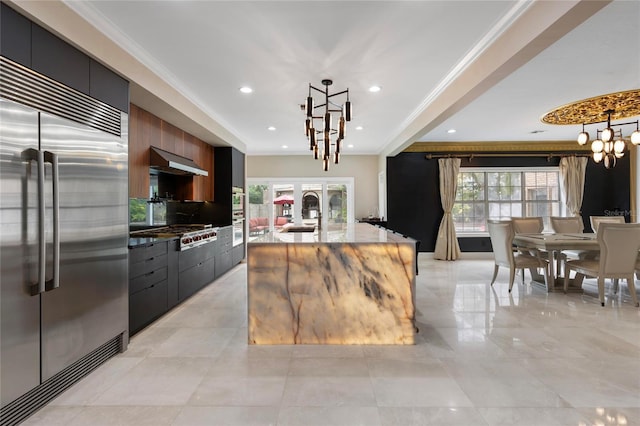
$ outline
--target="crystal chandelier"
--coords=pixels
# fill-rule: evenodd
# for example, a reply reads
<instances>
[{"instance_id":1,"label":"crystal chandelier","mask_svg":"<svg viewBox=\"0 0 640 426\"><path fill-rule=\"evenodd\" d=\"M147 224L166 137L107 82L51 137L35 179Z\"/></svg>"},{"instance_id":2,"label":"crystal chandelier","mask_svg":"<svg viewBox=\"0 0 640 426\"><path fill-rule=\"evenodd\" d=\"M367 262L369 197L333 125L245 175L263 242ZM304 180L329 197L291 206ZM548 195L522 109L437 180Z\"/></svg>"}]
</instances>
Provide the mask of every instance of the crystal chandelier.
<instances>
[{"instance_id":1,"label":"crystal chandelier","mask_svg":"<svg viewBox=\"0 0 640 426\"><path fill-rule=\"evenodd\" d=\"M322 83L325 87L324 91L309 84L309 93L304 108L306 113L305 128L305 133L309 141L310 150L313 151L314 160L322 158L323 170L328 171L332 157L335 164L339 163L342 142L345 137L345 131L346 121L351 121L351 104L349 100L349 89L337 93L329 94L329 87L333 82L329 79L323 79ZM330 101L330 98L346 94L346 103L339 105ZM315 103L312 90L321 93L324 97L324 103L317 105ZM322 115L314 115L314 110L318 108L324 108ZM337 128L333 128L333 115L337 115L339 113L337 121ZM322 123L320 128L316 128L314 122L319 119ZM332 141L331 137L335 137L335 141ZM334 148L332 156L332 145Z\"/></svg>"}]
</instances>

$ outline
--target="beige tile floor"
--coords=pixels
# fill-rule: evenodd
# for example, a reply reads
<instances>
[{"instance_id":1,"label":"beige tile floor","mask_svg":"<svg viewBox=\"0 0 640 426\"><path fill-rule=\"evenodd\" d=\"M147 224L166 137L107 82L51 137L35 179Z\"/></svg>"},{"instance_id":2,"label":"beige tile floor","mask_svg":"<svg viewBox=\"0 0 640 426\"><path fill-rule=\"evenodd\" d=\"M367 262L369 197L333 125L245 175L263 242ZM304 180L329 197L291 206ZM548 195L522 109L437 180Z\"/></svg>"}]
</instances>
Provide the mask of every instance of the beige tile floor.
<instances>
[{"instance_id":1,"label":"beige tile floor","mask_svg":"<svg viewBox=\"0 0 640 426\"><path fill-rule=\"evenodd\" d=\"M103 425L437 425L640 425L640 309L633 307L626 294L608 297L605 308L598 306L594 281L585 282L586 294L547 293L530 283L515 283L513 294L508 294L507 272L502 270L493 289L489 284L494 264L489 260L435 261L421 254L417 290L418 345L410 346L248 346L246 323L246 265L242 264L132 338L127 352L115 357L28 419L26 425L98 426Z\"/></svg>"}]
</instances>

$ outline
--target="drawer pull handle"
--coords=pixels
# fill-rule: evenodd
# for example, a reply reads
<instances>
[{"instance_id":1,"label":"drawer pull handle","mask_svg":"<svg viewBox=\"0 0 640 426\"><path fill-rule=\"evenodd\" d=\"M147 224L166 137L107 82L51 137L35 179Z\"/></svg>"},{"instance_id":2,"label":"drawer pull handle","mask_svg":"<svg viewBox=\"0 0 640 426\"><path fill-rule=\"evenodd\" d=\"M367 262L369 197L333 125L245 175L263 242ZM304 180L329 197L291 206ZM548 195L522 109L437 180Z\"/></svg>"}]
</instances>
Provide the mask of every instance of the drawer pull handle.
<instances>
[{"instance_id":1,"label":"drawer pull handle","mask_svg":"<svg viewBox=\"0 0 640 426\"><path fill-rule=\"evenodd\" d=\"M147 262L153 261L155 258L156 257L152 257L145 260Z\"/></svg>"},{"instance_id":2,"label":"drawer pull handle","mask_svg":"<svg viewBox=\"0 0 640 426\"><path fill-rule=\"evenodd\" d=\"M152 271L146 274L145 275L145 276L149 276L154 274L155 272L156 271Z\"/></svg>"}]
</instances>

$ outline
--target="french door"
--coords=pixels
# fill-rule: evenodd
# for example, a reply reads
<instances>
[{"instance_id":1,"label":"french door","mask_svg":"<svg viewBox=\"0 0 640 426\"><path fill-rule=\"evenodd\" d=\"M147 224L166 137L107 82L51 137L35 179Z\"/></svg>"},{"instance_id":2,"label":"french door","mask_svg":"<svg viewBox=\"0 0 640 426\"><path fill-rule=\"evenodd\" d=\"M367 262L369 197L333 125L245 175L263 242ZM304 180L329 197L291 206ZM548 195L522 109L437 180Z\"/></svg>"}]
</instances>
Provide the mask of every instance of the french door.
<instances>
[{"instance_id":1,"label":"french door","mask_svg":"<svg viewBox=\"0 0 640 426\"><path fill-rule=\"evenodd\" d=\"M322 222L323 226L354 221L353 178L290 178L284 179L248 178L247 182L248 186L248 212L249 238L254 237L264 232L276 230L289 223L300 225L318 224L319 218Z\"/></svg>"}]
</instances>

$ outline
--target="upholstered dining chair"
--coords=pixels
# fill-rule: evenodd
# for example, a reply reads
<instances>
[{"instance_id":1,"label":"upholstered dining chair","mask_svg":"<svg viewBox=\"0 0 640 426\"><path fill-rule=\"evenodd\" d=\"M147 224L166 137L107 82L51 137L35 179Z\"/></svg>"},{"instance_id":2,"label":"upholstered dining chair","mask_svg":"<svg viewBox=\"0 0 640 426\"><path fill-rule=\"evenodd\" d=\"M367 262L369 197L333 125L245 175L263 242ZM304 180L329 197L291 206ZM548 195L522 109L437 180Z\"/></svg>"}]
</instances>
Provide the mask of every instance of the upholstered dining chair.
<instances>
[{"instance_id":1,"label":"upholstered dining chair","mask_svg":"<svg viewBox=\"0 0 640 426\"><path fill-rule=\"evenodd\" d=\"M514 227L512 221L508 220L488 220L487 225L493 249L495 265L491 285L495 282L500 265L509 269L509 293L512 289L516 270L518 269L522 270L522 280L524 285L524 269L539 268L544 268L545 283L549 286L550 280L548 262L538 256L524 253L514 253L512 246L515 235Z\"/></svg>"},{"instance_id":2,"label":"upholstered dining chair","mask_svg":"<svg viewBox=\"0 0 640 426\"><path fill-rule=\"evenodd\" d=\"M543 233L544 225L542 217L511 217L515 234L534 234ZM547 257L547 253L541 253L536 249L520 247L516 247L521 253L536 256Z\"/></svg>"},{"instance_id":3,"label":"upholstered dining chair","mask_svg":"<svg viewBox=\"0 0 640 426\"><path fill-rule=\"evenodd\" d=\"M571 234L582 233L584 230L584 224L582 219L580 216L566 217L556 217L552 216L550 219L551 228L556 233L567 233ZM562 263L563 266L567 257L575 259L582 259L590 257L596 259L598 255L598 251L580 250L563 250L560 257L558 259L558 271Z\"/></svg>"},{"instance_id":4,"label":"upholstered dining chair","mask_svg":"<svg viewBox=\"0 0 640 426\"><path fill-rule=\"evenodd\" d=\"M600 302L603 307L605 303L604 293L605 289L605 279L626 279L630 295L635 306L639 306L635 289L634 274L640 248L640 224L601 222L598 226L597 238L600 249L599 259L590 259L568 260L565 264L566 270L564 282L564 289L566 293L569 282L569 271L574 270L577 274L588 277L597 277L598 291ZM614 282L614 292L617 287Z\"/></svg>"},{"instance_id":5,"label":"upholstered dining chair","mask_svg":"<svg viewBox=\"0 0 640 426\"><path fill-rule=\"evenodd\" d=\"M625 223L625 219L624 216L590 216L590 224L592 229L594 233L597 233L599 224L602 223Z\"/></svg>"},{"instance_id":6,"label":"upholstered dining chair","mask_svg":"<svg viewBox=\"0 0 640 426\"><path fill-rule=\"evenodd\" d=\"M584 229L584 225L581 216L565 217L556 217L552 216L550 219L551 229L556 233L582 233Z\"/></svg>"},{"instance_id":7,"label":"upholstered dining chair","mask_svg":"<svg viewBox=\"0 0 640 426\"><path fill-rule=\"evenodd\" d=\"M520 234L527 233L525 234L536 233L543 233L544 225L542 217L512 217L511 219L515 233Z\"/></svg>"}]
</instances>

